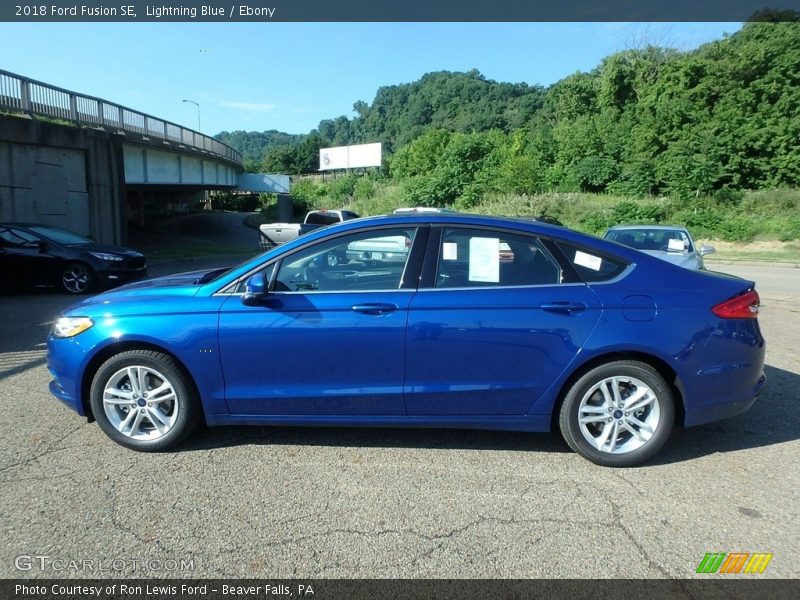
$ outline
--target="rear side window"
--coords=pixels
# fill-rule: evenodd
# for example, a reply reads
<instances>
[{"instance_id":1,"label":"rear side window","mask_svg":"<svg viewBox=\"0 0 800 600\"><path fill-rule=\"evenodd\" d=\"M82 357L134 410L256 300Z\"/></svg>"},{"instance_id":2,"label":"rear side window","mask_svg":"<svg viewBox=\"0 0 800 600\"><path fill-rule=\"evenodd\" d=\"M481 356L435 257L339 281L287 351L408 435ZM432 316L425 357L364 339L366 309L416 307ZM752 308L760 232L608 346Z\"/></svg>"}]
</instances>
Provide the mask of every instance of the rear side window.
<instances>
[{"instance_id":1,"label":"rear side window","mask_svg":"<svg viewBox=\"0 0 800 600\"><path fill-rule=\"evenodd\" d=\"M37 242L41 240L32 234L20 229L9 229L0 229L0 240L6 244L4 245L15 246L20 246L29 242Z\"/></svg>"},{"instance_id":2,"label":"rear side window","mask_svg":"<svg viewBox=\"0 0 800 600\"><path fill-rule=\"evenodd\" d=\"M340 222L339 214L333 213L313 213L308 215L306 222L307 224L322 225L327 225L334 224Z\"/></svg>"},{"instance_id":3,"label":"rear side window","mask_svg":"<svg viewBox=\"0 0 800 600\"><path fill-rule=\"evenodd\" d=\"M566 258L570 262L584 282L590 283L608 281L620 275L628 265L622 260L598 253L590 249L582 248L561 242L556 243Z\"/></svg>"},{"instance_id":4,"label":"rear side window","mask_svg":"<svg viewBox=\"0 0 800 600\"><path fill-rule=\"evenodd\" d=\"M560 282L561 269L537 237L491 230L446 228L441 238L435 287L442 288L554 285Z\"/></svg>"}]
</instances>

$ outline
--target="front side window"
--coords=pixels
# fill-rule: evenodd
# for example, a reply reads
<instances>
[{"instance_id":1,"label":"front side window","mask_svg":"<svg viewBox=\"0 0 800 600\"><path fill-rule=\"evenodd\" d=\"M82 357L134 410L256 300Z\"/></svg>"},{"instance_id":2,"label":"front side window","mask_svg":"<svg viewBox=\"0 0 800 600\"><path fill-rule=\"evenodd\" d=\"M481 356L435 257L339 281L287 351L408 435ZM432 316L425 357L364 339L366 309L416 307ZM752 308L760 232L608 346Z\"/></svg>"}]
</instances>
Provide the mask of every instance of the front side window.
<instances>
[{"instance_id":1,"label":"front side window","mask_svg":"<svg viewBox=\"0 0 800 600\"><path fill-rule=\"evenodd\" d=\"M399 289L416 232L416 228L393 228L354 233L334 238L294 253L283 259L273 289L277 292L309 292L374 291Z\"/></svg>"},{"instance_id":2,"label":"front side window","mask_svg":"<svg viewBox=\"0 0 800 600\"><path fill-rule=\"evenodd\" d=\"M441 239L435 286L440 288L550 285L559 283L561 278L560 268L537 237L489 230L445 228Z\"/></svg>"}]
</instances>

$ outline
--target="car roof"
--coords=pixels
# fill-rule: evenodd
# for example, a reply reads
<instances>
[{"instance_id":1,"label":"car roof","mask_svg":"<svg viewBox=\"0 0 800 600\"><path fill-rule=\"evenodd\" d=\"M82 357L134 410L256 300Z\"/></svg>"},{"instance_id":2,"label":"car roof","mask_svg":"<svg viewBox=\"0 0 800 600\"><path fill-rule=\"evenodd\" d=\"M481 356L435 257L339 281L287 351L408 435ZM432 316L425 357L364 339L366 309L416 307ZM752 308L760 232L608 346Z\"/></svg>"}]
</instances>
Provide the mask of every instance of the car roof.
<instances>
[{"instance_id":1,"label":"car roof","mask_svg":"<svg viewBox=\"0 0 800 600\"><path fill-rule=\"evenodd\" d=\"M672 225L643 224L641 225L617 225L609 227L607 231L628 230L648 229L659 230L686 230L686 227L682 226Z\"/></svg>"},{"instance_id":2,"label":"car roof","mask_svg":"<svg viewBox=\"0 0 800 600\"><path fill-rule=\"evenodd\" d=\"M421 213L437 213L441 212L448 213L459 212L455 210L450 208L435 207L415 206L417 207L401 207L394 210L392 214Z\"/></svg>"},{"instance_id":3,"label":"car roof","mask_svg":"<svg viewBox=\"0 0 800 600\"><path fill-rule=\"evenodd\" d=\"M461 212L453 210L438 210L434 211L408 211L398 212L372 217L362 217L362 219L370 219L385 218L390 219L410 218L416 220L430 221L432 223L437 222L448 222L452 219L460 217L464 220L476 219L480 221L491 220L504 221L510 223L535 223L565 229L565 226L554 223L549 219L530 216L510 216L488 215L473 213Z\"/></svg>"},{"instance_id":4,"label":"car roof","mask_svg":"<svg viewBox=\"0 0 800 600\"><path fill-rule=\"evenodd\" d=\"M584 238L588 235L575 231L564 226L551 224L533 217L519 217L484 215L460 212L436 212L418 213L411 212L403 213L364 217L331 225L324 229L336 228L340 231L372 226L409 225L418 225L422 223L433 225L452 225L486 227L506 227L537 234L558 236L563 239L577 241ZM611 243L606 240L593 236L589 236L604 244ZM315 231L301 237L315 235Z\"/></svg>"}]
</instances>

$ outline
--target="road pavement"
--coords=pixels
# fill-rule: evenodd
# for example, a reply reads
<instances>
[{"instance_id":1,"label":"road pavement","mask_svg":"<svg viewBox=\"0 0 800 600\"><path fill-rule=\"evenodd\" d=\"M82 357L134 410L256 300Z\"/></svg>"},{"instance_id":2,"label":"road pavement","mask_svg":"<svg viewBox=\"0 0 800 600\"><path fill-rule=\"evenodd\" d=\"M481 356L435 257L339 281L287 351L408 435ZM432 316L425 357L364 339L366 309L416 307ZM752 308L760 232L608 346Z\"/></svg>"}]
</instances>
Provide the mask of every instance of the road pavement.
<instances>
[{"instance_id":1,"label":"road pavement","mask_svg":"<svg viewBox=\"0 0 800 600\"><path fill-rule=\"evenodd\" d=\"M258 232L243 223L247 217L256 214L251 212L232 212L212 211L187 214L171 219L166 226L167 232L171 235L196 240L236 246L253 247L258 247Z\"/></svg>"}]
</instances>

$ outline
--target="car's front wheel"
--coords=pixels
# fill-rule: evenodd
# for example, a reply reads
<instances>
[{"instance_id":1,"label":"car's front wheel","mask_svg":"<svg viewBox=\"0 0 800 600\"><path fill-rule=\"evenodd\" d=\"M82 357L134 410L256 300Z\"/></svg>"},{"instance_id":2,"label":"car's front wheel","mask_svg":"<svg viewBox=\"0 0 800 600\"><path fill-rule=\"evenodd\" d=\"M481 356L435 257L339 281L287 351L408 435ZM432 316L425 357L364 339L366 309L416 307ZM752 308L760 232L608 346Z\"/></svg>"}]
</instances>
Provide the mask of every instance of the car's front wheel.
<instances>
[{"instance_id":1,"label":"car's front wheel","mask_svg":"<svg viewBox=\"0 0 800 600\"><path fill-rule=\"evenodd\" d=\"M671 390L661 375L650 365L637 361L613 361L593 368L578 379L566 393L559 415L559 423L562 434L569 446L580 455L599 465L614 467L626 467L641 463L657 452L668 438L674 419L674 402Z\"/></svg>"},{"instance_id":2,"label":"car's front wheel","mask_svg":"<svg viewBox=\"0 0 800 600\"><path fill-rule=\"evenodd\" d=\"M171 356L151 350L132 350L119 353L102 364L95 375L90 390L91 407L95 418L101 428L111 439L128 448L140 451L161 451L175 446L191 432L200 420L200 406L193 386L183 368Z\"/></svg>"}]
</instances>

